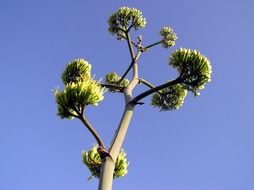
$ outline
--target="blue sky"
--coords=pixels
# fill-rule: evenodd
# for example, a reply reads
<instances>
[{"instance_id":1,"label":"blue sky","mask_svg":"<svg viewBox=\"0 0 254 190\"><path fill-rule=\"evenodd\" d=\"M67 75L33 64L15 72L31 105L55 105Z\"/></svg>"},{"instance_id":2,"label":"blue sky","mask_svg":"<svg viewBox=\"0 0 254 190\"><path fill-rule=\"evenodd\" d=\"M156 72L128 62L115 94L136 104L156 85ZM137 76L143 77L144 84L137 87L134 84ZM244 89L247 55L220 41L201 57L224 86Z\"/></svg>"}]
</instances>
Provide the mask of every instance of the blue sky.
<instances>
[{"instance_id":1,"label":"blue sky","mask_svg":"<svg viewBox=\"0 0 254 190\"><path fill-rule=\"evenodd\" d=\"M178 35L176 46L169 51L157 46L140 58L140 75L155 84L159 84L176 76L176 72L166 64L172 50L182 47L198 49L210 59L213 69L212 80L201 93L201 97L195 98L189 94L182 108L176 111L162 112L150 106L150 99L146 97L145 104L136 108L124 145L130 163L128 176L114 182L114 189L137 189L212 190L254 190L254 146L253 98L254 90L253 79L254 61L253 47L254 21L253 1L249 0L220 1L192 0L121 1L117 1L45 0L0 0L0 63L1 67L0 120L0 190L70 190L97 189L97 180L86 181L90 174L81 161L81 151L89 149L95 142L79 121L62 120L56 116L56 107L51 89L61 84L60 75L66 64L74 58L85 58L93 65L92 72L98 80L110 71L122 73L130 61L126 43L118 41L107 32L107 20L111 13L122 6L135 7L143 11L143 15L147 18L147 27L132 35L143 34L144 43L157 42L160 28L164 26L171 26ZM123 96L115 94L105 94L105 100L97 107L89 107L85 113L109 145L121 115L123 107ZM143 87L133 93L138 94Z\"/></svg>"}]
</instances>

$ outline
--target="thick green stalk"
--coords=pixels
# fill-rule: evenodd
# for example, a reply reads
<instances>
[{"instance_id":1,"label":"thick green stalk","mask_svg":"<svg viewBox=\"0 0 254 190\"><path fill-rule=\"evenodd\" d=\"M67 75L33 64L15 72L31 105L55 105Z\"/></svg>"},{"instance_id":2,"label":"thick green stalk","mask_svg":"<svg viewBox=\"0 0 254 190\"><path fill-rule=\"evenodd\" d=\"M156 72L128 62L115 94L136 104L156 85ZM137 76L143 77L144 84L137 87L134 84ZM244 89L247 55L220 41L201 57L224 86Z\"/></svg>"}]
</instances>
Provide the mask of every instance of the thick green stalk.
<instances>
[{"instance_id":1,"label":"thick green stalk","mask_svg":"<svg viewBox=\"0 0 254 190\"><path fill-rule=\"evenodd\" d=\"M135 87L138 83L139 79L138 78L138 68L137 61L139 57L142 54L139 51L135 57L133 47L131 42L131 38L129 33L127 33L127 40L128 46L133 63L132 63L131 67L133 71L133 76L127 88L123 90L123 92L125 100L125 108L120 122L112 142L109 151L111 158L107 157L104 159L100 178L99 186L98 190L112 190L113 176L115 166L115 162L120 151L127 132L129 125L130 121L132 117L135 105L135 104L131 103L132 99L132 92Z\"/></svg>"},{"instance_id":2,"label":"thick green stalk","mask_svg":"<svg viewBox=\"0 0 254 190\"><path fill-rule=\"evenodd\" d=\"M112 158L111 160L108 156L105 160L103 164L102 170L100 178L99 186L99 190L112 190L113 176L115 166L115 162L114 161L116 160L119 153L121 149L125 136L127 132L128 127L133 114L134 106L133 104L128 103L125 109L121 120L117 131L115 135L114 139L111 145L109 152Z\"/></svg>"},{"instance_id":3,"label":"thick green stalk","mask_svg":"<svg viewBox=\"0 0 254 190\"><path fill-rule=\"evenodd\" d=\"M128 103L125 109L121 120L117 131L116 132L115 136L111 145L110 150L109 149L110 154L115 161L119 153L123 143L125 136L127 132L128 127L133 114L134 109L134 105L130 103Z\"/></svg>"},{"instance_id":4,"label":"thick green stalk","mask_svg":"<svg viewBox=\"0 0 254 190\"><path fill-rule=\"evenodd\" d=\"M99 186L98 190L112 190L113 176L115 166L115 162L108 157L106 157L104 162L102 166L102 170L100 175L101 175L100 177Z\"/></svg>"}]
</instances>

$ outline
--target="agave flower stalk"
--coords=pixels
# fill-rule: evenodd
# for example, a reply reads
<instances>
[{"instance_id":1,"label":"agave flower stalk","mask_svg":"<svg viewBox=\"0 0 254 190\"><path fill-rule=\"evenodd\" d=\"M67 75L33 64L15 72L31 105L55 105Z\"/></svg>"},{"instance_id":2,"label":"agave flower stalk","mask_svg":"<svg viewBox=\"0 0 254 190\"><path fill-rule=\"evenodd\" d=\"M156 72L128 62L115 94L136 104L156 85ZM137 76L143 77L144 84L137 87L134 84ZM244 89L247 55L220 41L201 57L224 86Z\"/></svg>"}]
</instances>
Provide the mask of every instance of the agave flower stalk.
<instances>
[{"instance_id":1,"label":"agave flower stalk","mask_svg":"<svg viewBox=\"0 0 254 190\"><path fill-rule=\"evenodd\" d=\"M179 76L175 78L158 85L154 85L149 81L139 76L139 59L143 53L155 46L162 44L162 48L169 48L174 46L177 36L172 28L168 26L161 29L159 33L162 38L156 42L143 46L142 36L138 35L137 42L133 41L131 37L131 31L136 31L146 26L146 20L143 16L141 11L134 8L122 7L109 17L108 22L109 27L108 31L119 40L126 40L131 60L129 65L121 77L115 72L108 73L105 78L105 84L100 81L96 81L91 75L91 66L85 59L75 59L68 64L62 75L62 80L65 88L61 91L55 89L55 96L59 117L69 119L78 118L87 128L98 144L89 150L82 153L83 162L87 167L93 177L99 178L99 190L112 190L113 179L127 175L127 171L128 164L126 154L122 149L122 145L129 127L134 111L135 106L144 104L141 100L151 95L151 105L163 111L175 110L180 108L183 104L188 92L199 95L199 91L203 89L206 84L211 81L211 66L208 58L203 55L198 51L185 48L181 48L173 51L169 58L169 65L178 70ZM108 148L104 145L103 140L84 114L86 108L91 105L97 106L104 98L104 94L107 88L107 92L119 93L123 95L125 102L124 110L111 144ZM148 89L133 97L133 91L139 85L145 85ZM132 76L130 80L127 79L131 70Z\"/></svg>"}]
</instances>

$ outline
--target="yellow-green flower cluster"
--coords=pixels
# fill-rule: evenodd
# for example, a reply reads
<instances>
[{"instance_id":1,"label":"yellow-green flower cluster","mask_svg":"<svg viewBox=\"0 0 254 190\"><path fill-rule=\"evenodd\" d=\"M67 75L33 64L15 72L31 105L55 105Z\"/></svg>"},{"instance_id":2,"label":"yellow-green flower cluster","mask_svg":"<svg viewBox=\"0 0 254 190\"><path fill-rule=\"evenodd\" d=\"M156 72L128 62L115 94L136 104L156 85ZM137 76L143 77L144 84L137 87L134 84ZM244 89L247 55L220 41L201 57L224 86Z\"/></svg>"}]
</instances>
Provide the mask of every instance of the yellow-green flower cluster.
<instances>
[{"instance_id":1,"label":"yellow-green flower cluster","mask_svg":"<svg viewBox=\"0 0 254 190\"><path fill-rule=\"evenodd\" d=\"M76 83L79 81L87 81L91 79L91 66L86 60L82 59L76 59L70 62L69 62L62 74L62 77L61 77L64 84L66 85L69 83Z\"/></svg>"},{"instance_id":2,"label":"yellow-green flower cluster","mask_svg":"<svg viewBox=\"0 0 254 190\"><path fill-rule=\"evenodd\" d=\"M154 107L158 107L162 110L160 111L165 111L179 109L182 105L187 94L187 90L180 84L177 84L170 87L166 88L165 88L154 94L153 93L151 105L152 104Z\"/></svg>"},{"instance_id":3,"label":"yellow-green flower cluster","mask_svg":"<svg viewBox=\"0 0 254 190\"><path fill-rule=\"evenodd\" d=\"M88 168L91 173L92 176L98 178L100 177L100 174L102 166L102 160L97 150L98 146L94 146L88 151L83 151L82 154L83 162ZM115 163L114 175L113 176L114 178L118 178L126 175L128 171L127 169L128 165L128 162L126 158L126 154L122 149L119 154Z\"/></svg>"},{"instance_id":4,"label":"yellow-green flower cluster","mask_svg":"<svg viewBox=\"0 0 254 190\"><path fill-rule=\"evenodd\" d=\"M122 149L119 154L118 156L115 164L114 175L114 176L112 177L117 178L124 176L128 173L128 168L129 162L127 160L126 156L126 152Z\"/></svg>"},{"instance_id":5,"label":"yellow-green flower cluster","mask_svg":"<svg viewBox=\"0 0 254 190\"><path fill-rule=\"evenodd\" d=\"M119 82L121 78L122 77L118 76L116 72L111 72L113 73L108 73L105 77L105 83L108 84L115 84L120 86L121 87L127 87L129 83L129 80L127 79L123 79L120 83L119 85ZM110 92L119 92L116 89L112 88L108 88Z\"/></svg>"},{"instance_id":6,"label":"yellow-green flower cluster","mask_svg":"<svg viewBox=\"0 0 254 190\"><path fill-rule=\"evenodd\" d=\"M171 27L163 27L160 32L160 34L163 38L162 40L162 44L164 48L168 48L175 45L175 40L176 42L177 37L175 33Z\"/></svg>"},{"instance_id":7,"label":"yellow-green flower cluster","mask_svg":"<svg viewBox=\"0 0 254 190\"><path fill-rule=\"evenodd\" d=\"M206 57L200 54L200 52L193 50L182 48L180 48L172 53L169 59L169 65L171 65L179 71L182 85L189 91L193 92L195 95L199 95L198 91L202 89L203 89L205 84L211 81L211 74L212 72L210 62Z\"/></svg>"},{"instance_id":8,"label":"yellow-green flower cluster","mask_svg":"<svg viewBox=\"0 0 254 190\"><path fill-rule=\"evenodd\" d=\"M100 176L101 169L102 165L102 161L100 155L97 150L98 146L93 146L92 149L86 152L84 150L82 153L83 162L88 168L91 173L92 176L99 178Z\"/></svg>"},{"instance_id":9,"label":"yellow-green flower cluster","mask_svg":"<svg viewBox=\"0 0 254 190\"><path fill-rule=\"evenodd\" d=\"M133 27L136 31L139 28L144 28L146 24L146 20L147 19L143 18L142 13L141 11L135 8L123 7L121 7L114 13L109 17L108 22L109 26L108 31L114 35L118 35L118 39L123 39L121 38L125 37L125 32L126 32L131 28Z\"/></svg>"},{"instance_id":10,"label":"yellow-green flower cluster","mask_svg":"<svg viewBox=\"0 0 254 190\"><path fill-rule=\"evenodd\" d=\"M62 75L62 79L65 86L62 91L55 90L55 98L57 105L58 111L58 115L62 118L72 119L73 117L78 116L78 114L82 112L87 105L98 105L99 102L103 100L104 96L105 88L101 87L99 83L91 78L91 65L86 61L82 59L76 59L68 64Z\"/></svg>"}]
</instances>

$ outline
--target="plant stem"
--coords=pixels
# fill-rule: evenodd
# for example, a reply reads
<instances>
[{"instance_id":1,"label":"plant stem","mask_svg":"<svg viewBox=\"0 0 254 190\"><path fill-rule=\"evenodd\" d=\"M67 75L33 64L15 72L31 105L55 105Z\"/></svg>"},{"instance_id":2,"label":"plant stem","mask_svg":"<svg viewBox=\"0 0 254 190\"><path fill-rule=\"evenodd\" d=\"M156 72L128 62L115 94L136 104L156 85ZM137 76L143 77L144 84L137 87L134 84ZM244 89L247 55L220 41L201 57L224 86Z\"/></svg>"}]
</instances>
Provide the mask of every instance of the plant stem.
<instances>
[{"instance_id":1,"label":"plant stem","mask_svg":"<svg viewBox=\"0 0 254 190\"><path fill-rule=\"evenodd\" d=\"M129 124L133 114L135 104L134 106L132 103L127 103L122 117L110 148L109 152L113 160L112 160L110 158L106 158L103 164L103 165L100 178L99 186L99 190L110 190L112 189L113 177L114 169L115 165L114 160L116 160L119 153L121 149ZM124 92L126 96L126 100L130 99L129 98L128 94L129 94L128 90Z\"/></svg>"},{"instance_id":2,"label":"plant stem","mask_svg":"<svg viewBox=\"0 0 254 190\"><path fill-rule=\"evenodd\" d=\"M147 50L152 47L158 45L162 43L162 39L161 41L156 42L147 46L142 49Z\"/></svg>"},{"instance_id":3,"label":"plant stem","mask_svg":"<svg viewBox=\"0 0 254 190\"><path fill-rule=\"evenodd\" d=\"M139 83L141 83L152 89L152 88L156 87L154 85L144 79L140 78L139 79Z\"/></svg>"},{"instance_id":4,"label":"plant stem","mask_svg":"<svg viewBox=\"0 0 254 190\"><path fill-rule=\"evenodd\" d=\"M118 155L120 150L123 143L123 141L127 132L128 127L133 114L134 109L134 105L130 103L128 103L125 108L124 112L114 138L109 151L111 156L112 156L115 161Z\"/></svg>"},{"instance_id":5,"label":"plant stem","mask_svg":"<svg viewBox=\"0 0 254 190\"><path fill-rule=\"evenodd\" d=\"M99 146L104 147L102 148L106 148L101 138L97 132L92 126L88 120L87 121L87 117L86 119L83 114L79 114L79 117L78 117L87 128L89 130L96 140Z\"/></svg>"},{"instance_id":6,"label":"plant stem","mask_svg":"<svg viewBox=\"0 0 254 190\"><path fill-rule=\"evenodd\" d=\"M99 186L99 190L112 190L113 176L115 165L114 160L116 160L118 155L120 151L124 140L132 117L135 105L131 103L132 97L132 92L135 87L138 83L138 69L137 60L142 52L138 51L137 55L135 56L133 49L132 43L131 42L131 38L129 33L126 33L128 45L132 61L130 68L133 68L133 75L132 79L127 87L123 91L124 96L125 100L125 108L123 114L116 132L112 142L109 151L110 156L111 154L112 160L106 157L103 163L100 179Z\"/></svg>"},{"instance_id":7,"label":"plant stem","mask_svg":"<svg viewBox=\"0 0 254 190\"><path fill-rule=\"evenodd\" d=\"M129 51L130 51L131 59L134 60L135 56L135 55L131 41L130 33L128 31L126 34L126 37L128 45Z\"/></svg>"},{"instance_id":8,"label":"plant stem","mask_svg":"<svg viewBox=\"0 0 254 190\"><path fill-rule=\"evenodd\" d=\"M120 90L118 91L123 92L124 87L118 86L120 85L112 84L107 84L101 83L103 84L99 84L103 87L108 88L113 88L115 90Z\"/></svg>"},{"instance_id":9,"label":"plant stem","mask_svg":"<svg viewBox=\"0 0 254 190\"><path fill-rule=\"evenodd\" d=\"M137 43L136 43L133 41L131 41L132 45L135 45L133 46L138 47ZM125 36L121 35L119 36L127 40L127 38Z\"/></svg>"},{"instance_id":10,"label":"plant stem","mask_svg":"<svg viewBox=\"0 0 254 190\"><path fill-rule=\"evenodd\" d=\"M140 56L142 52L140 51L139 51L136 56L132 61L131 63L121 78L118 82L118 84L122 82L122 81L126 76L129 72L131 68L132 68L134 63L137 62L137 61Z\"/></svg>"},{"instance_id":11,"label":"plant stem","mask_svg":"<svg viewBox=\"0 0 254 190\"><path fill-rule=\"evenodd\" d=\"M115 162L108 157L106 157L102 165L102 169L100 174L100 178L98 190L112 190L113 176L115 166Z\"/></svg>"},{"instance_id":12,"label":"plant stem","mask_svg":"<svg viewBox=\"0 0 254 190\"><path fill-rule=\"evenodd\" d=\"M148 90L140 94L134 98L133 99L131 102L134 104L136 104L142 99L151 94L160 90L164 88L166 88L179 83L182 81L180 80L182 79L178 78L172 81L167 82L154 88Z\"/></svg>"}]
</instances>

